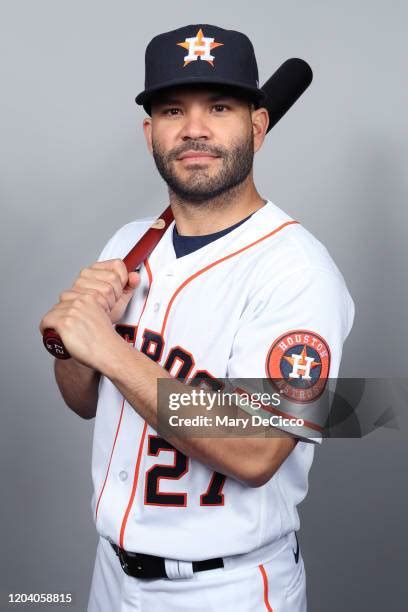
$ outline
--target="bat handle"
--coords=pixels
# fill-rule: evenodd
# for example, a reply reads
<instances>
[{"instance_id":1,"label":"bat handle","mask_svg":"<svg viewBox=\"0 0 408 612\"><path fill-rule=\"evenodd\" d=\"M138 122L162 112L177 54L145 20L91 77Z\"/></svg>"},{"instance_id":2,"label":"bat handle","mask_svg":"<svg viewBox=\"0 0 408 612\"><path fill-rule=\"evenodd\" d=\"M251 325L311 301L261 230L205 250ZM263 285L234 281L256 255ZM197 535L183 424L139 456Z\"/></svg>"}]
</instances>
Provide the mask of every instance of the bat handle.
<instances>
[{"instance_id":1,"label":"bat handle","mask_svg":"<svg viewBox=\"0 0 408 612\"><path fill-rule=\"evenodd\" d=\"M44 345L48 352L56 358L65 360L70 358L71 356L64 345L60 337L55 330L51 328L47 328L44 332L43 337L43 341Z\"/></svg>"},{"instance_id":2,"label":"bat handle","mask_svg":"<svg viewBox=\"0 0 408 612\"><path fill-rule=\"evenodd\" d=\"M139 271L141 264L150 254L159 241L173 219L172 206L168 206L162 214L148 230L131 251L125 256L124 261L128 272L135 270ZM55 329L48 328L44 330L43 339L43 343L48 352L56 358L64 360L69 359L71 356Z\"/></svg>"}]
</instances>

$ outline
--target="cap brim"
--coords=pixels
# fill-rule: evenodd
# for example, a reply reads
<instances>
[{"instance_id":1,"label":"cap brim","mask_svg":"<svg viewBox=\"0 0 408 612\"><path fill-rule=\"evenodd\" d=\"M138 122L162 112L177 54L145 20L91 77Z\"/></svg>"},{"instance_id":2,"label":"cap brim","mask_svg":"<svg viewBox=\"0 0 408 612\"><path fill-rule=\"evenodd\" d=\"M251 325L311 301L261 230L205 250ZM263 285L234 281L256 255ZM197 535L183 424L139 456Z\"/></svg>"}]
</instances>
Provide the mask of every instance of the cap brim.
<instances>
[{"instance_id":1,"label":"cap brim","mask_svg":"<svg viewBox=\"0 0 408 612\"><path fill-rule=\"evenodd\" d=\"M220 85L234 88L248 94L256 99L258 103L262 103L266 99L266 95L264 91L258 88L243 85L234 81L230 81L222 79L213 78L206 80L201 77L191 77L187 79L174 80L162 83L159 86L148 89L138 94L135 100L138 105L143 105L146 111L149 112L148 107L154 95L160 91L172 87L200 84L207 85Z\"/></svg>"}]
</instances>

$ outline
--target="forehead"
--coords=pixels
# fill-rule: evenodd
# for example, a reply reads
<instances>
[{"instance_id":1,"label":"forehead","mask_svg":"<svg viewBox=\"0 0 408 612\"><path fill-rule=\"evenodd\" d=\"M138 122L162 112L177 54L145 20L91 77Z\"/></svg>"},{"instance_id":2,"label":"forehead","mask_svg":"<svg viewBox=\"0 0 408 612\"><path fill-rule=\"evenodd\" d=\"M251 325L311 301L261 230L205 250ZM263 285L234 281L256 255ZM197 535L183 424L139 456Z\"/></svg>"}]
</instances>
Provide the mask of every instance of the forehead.
<instances>
[{"instance_id":1,"label":"forehead","mask_svg":"<svg viewBox=\"0 0 408 612\"><path fill-rule=\"evenodd\" d=\"M220 85L215 85L197 84L195 85L174 86L159 91L152 97L151 106L162 104L175 103L187 103L195 100L210 101L224 98L228 98L237 102L248 103L249 99L243 92L232 87Z\"/></svg>"}]
</instances>

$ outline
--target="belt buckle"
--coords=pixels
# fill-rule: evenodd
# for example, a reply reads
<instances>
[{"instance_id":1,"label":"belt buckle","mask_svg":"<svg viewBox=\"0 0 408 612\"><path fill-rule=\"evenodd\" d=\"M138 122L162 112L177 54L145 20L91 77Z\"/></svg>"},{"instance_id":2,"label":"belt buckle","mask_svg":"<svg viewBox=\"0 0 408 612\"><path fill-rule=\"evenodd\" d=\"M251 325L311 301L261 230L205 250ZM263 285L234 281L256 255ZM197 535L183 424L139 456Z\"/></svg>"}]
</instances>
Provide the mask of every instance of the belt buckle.
<instances>
[{"instance_id":1,"label":"belt buckle","mask_svg":"<svg viewBox=\"0 0 408 612\"><path fill-rule=\"evenodd\" d=\"M145 569L143 565L143 561L140 554L136 552L133 556L135 562L135 566L134 566L140 576L140 577L144 577L143 574L145 573Z\"/></svg>"},{"instance_id":2,"label":"belt buckle","mask_svg":"<svg viewBox=\"0 0 408 612\"><path fill-rule=\"evenodd\" d=\"M132 571L129 570L129 565L127 561L129 558L129 554L123 549L119 548L119 557L120 563L124 572L131 576L136 577L144 577L144 570L143 561L141 557L138 553L131 553L132 563Z\"/></svg>"}]
</instances>

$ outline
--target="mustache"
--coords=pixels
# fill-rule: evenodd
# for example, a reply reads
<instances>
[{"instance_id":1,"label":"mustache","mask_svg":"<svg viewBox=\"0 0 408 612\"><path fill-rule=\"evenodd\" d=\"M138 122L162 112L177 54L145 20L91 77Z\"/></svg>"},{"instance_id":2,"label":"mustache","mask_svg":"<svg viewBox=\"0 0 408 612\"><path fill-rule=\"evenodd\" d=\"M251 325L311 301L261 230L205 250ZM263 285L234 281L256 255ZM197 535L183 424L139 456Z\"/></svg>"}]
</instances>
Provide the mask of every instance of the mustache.
<instances>
[{"instance_id":1,"label":"mustache","mask_svg":"<svg viewBox=\"0 0 408 612\"><path fill-rule=\"evenodd\" d=\"M220 147L210 147L200 142L191 141L180 146L174 149L169 153L167 157L168 161L174 161L179 157L186 152L191 151L201 152L220 157L227 157L227 151Z\"/></svg>"}]
</instances>

